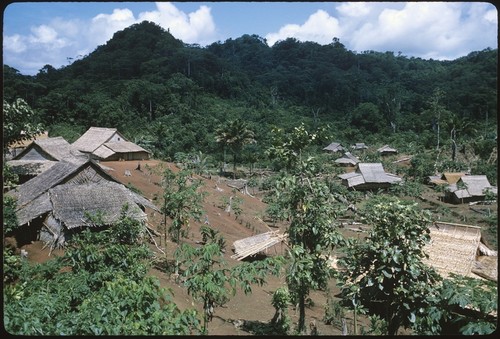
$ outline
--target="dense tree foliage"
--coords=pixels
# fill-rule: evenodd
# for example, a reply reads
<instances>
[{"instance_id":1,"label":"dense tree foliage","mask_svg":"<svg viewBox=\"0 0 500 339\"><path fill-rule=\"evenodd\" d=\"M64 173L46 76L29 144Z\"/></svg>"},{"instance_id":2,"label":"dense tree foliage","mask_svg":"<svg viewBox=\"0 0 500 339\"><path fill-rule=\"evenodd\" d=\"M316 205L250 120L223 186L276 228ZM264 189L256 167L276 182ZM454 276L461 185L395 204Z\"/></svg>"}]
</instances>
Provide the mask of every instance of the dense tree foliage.
<instances>
[{"instance_id":1,"label":"dense tree foliage","mask_svg":"<svg viewBox=\"0 0 500 339\"><path fill-rule=\"evenodd\" d=\"M144 224L124 216L112 228L98 232L92 232L88 229L72 239L63 257L58 257L43 264L32 265L26 261L19 263L12 252L5 252L4 271L9 272L9 279L16 282L4 286L4 327L9 334L16 335L138 335L200 334L200 330L196 312L192 310L180 311L170 299L170 295L159 284L158 280L147 275L152 254L144 241Z\"/></svg>"},{"instance_id":2,"label":"dense tree foliage","mask_svg":"<svg viewBox=\"0 0 500 339\"><path fill-rule=\"evenodd\" d=\"M247 35L202 47L183 43L155 24L146 21L117 32L109 41L81 59L58 69L46 64L36 76L25 76L4 64L4 98L10 104L21 98L39 114L53 136L62 135L72 139L90 126L116 127L132 139L147 140L146 146L158 157L172 160L176 152L202 152L216 155L215 160L222 161L223 153L213 134L229 121L244 119L257 142L253 150L258 159L242 157L243 161L265 161L262 152L270 146L269 133L273 127L290 128L303 122L312 127L329 124L329 131L336 139L357 142L356 138L374 135L385 139L392 133L409 136L414 132L426 147L436 146L436 109L429 103L437 88L441 89L439 101L440 109L452 112L454 122L440 118L440 144L451 148L451 139L457 150L479 144L495 140L497 118L497 50L485 49L452 61L425 60L387 52L366 51L357 53L349 50L336 38L326 45L289 38L269 47L264 39L256 35ZM475 129L463 129L461 121L467 121ZM484 159L492 152L490 148L479 152Z\"/></svg>"}]
</instances>

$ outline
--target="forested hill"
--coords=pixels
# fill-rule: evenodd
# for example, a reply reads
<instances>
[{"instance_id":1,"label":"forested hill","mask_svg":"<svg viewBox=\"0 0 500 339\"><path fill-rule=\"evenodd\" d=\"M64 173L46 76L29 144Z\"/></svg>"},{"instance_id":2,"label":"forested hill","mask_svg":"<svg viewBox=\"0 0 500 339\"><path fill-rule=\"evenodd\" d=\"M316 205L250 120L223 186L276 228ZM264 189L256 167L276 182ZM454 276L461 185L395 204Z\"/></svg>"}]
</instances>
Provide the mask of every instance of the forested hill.
<instances>
[{"instance_id":1,"label":"forested hill","mask_svg":"<svg viewBox=\"0 0 500 339\"><path fill-rule=\"evenodd\" d=\"M48 128L51 136L62 135L71 142L91 126L116 127L132 140L154 151L157 157L172 158L178 152L221 153L214 137L215 130L229 120L243 118L256 133L253 152L259 154L270 142L269 132L273 126L292 128L303 122L310 128L328 125L329 137L346 142L359 142L358 138L383 138L398 134L413 135L426 146L433 144L438 112L445 112L439 117L444 138L449 137L452 127L474 125L476 132L461 131L461 137L471 136L487 126L494 126L488 131L496 131L497 115L497 50L485 49L452 61L425 60L401 55L397 52L350 51L336 38L328 45L300 41L290 38L269 47L261 36L247 35L203 47L185 44L152 22L141 22L116 33L112 39L87 56L59 69L46 64L36 76L26 76L4 64L4 100L10 102L19 97L25 99Z\"/></svg>"}]
</instances>

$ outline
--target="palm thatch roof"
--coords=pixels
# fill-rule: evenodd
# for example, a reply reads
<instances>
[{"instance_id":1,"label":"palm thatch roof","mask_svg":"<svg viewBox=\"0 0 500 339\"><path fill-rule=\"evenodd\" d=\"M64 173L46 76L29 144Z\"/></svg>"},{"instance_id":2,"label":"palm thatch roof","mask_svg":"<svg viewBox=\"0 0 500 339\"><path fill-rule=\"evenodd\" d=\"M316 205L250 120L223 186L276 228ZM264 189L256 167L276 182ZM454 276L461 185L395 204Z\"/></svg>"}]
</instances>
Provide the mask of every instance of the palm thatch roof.
<instances>
[{"instance_id":1,"label":"palm thatch roof","mask_svg":"<svg viewBox=\"0 0 500 339\"><path fill-rule=\"evenodd\" d=\"M128 141L114 128L90 127L83 135L72 144L75 147L79 150L86 153L92 153L99 147L103 144L112 141Z\"/></svg>"},{"instance_id":2,"label":"palm thatch roof","mask_svg":"<svg viewBox=\"0 0 500 339\"><path fill-rule=\"evenodd\" d=\"M480 253L480 246L486 247L481 242L481 228L476 226L441 222L435 222L430 228L431 242L424 247L424 251L430 256L423 261L433 267L444 277L449 277L450 273L458 274L469 277L479 278L478 274L473 271L480 271L480 264L476 263ZM487 254L493 254L490 259L494 262L497 259L496 252L491 251ZM497 280L495 270L490 267L489 272L495 274L494 280ZM487 265L483 263L483 272L487 271Z\"/></svg>"},{"instance_id":3,"label":"palm thatch roof","mask_svg":"<svg viewBox=\"0 0 500 339\"><path fill-rule=\"evenodd\" d=\"M11 160L6 162L6 163L12 171L18 175L36 176L42 173L52 167L58 161L40 160Z\"/></svg>"},{"instance_id":4,"label":"palm thatch roof","mask_svg":"<svg viewBox=\"0 0 500 339\"><path fill-rule=\"evenodd\" d=\"M33 220L50 212L55 219L69 229L88 225L86 213L94 214L100 211L103 215L103 223L109 224L117 220L124 205L130 206L127 215L140 220L146 219L146 215L140 207L147 207L159 212L157 207L147 199L130 190L110 176L97 164L92 159L79 164L63 161L57 163L48 170L29 181L6 193L6 194L17 198L17 207L16 212L20 225L28 224Z\"/></svg>"},{"instance_id":5,"label":"palm thatch roof","mask_svg":"<svg viewBox=\"0 0 500 339\"><path fill-rule=\"evenodd\" d=\"M126 141L121 141L119 142L113 142L105 143L96 149L92 154L103 160L108 158L117 153L131 153L138 152L151 153L138 145L132 142Z\"/></svg>"},{"instance_id":6,"label":"palm thatch roof","mask_svg":"<svg viewBox=\"0 0 500 339\"><path fill-rule=\"evenodd\" d=\"M327 146L322 149L325 150L333 152L340 152L345 150L345 149L341 144L336 142L332 142Z\"/></svg>"},{"instance_id":7,"label":"palm thatch roof","mask_svg":"<svg viewBox=\"0 0 500 339\"><path fill-rule=\"evenodd\" d=\"M339 158L335 160L335 163L346 165L353 165L353 166L359 163L359 159L355 156L349 152L345 152L342 157Z\"/></svg>"},{"instance_id":8,"label":"palm thatch roof","mask_svg":"<svg viewBox=\"0 0 500 339\"><path fill-rule=\"evenodd\" d=\"M35 140L39 140L44 139L49 137L48 135L48 131L45 131L35 136L32 138L19 140L8 145L9 148L25 148ZM23 132L22 130L21 135L25 135L25 134L24 130Z\"/></svg>"},{"instance_id":9,"label":"palm thatch roof","mask_svg":"<svg viewBox=\"0 0 500 339\"><path fill-rule=\"evenodd\" d=\"M447 189L447 195L453 200L457 202L464 201L468 200L472 198L481 198L485 196L487 191L490 191L492 194L497 195L497 187L491 186L486 176L487 175L464 175L454 184L449 185Z\"/></svg>"},{"instance_id":10,"label":"palm thatch roof","mask_svg":"<svg viewBox=\"0 0 500 339\"><path fill-rule=\"evenodd\" d=\"M389 145L385 145L381 147L377 150L381 155L389 154L396 154L397 152L397 150L396 149L391 147Z\"/></svg>"},{"instance_id":11,"label":"palm thatch roof","mask_svg":"<svg viewBox=\"0 0 500 339\"><path fill-rule=\"evenodd\" d=\"M70 144L62 137L54 137L52 138L46 138L34 140L31 144L13 159L14 160L42 160L59 161L64 159L69 160L76 158L86 157Z\"/></svg>"},{"instance_id":12,"label":"palm thatch roof","mask_svg":"<svg viewBox=\"0 0 500 339\"><path fill-rule=\"evenodd\" d=\"M363 150L368 148L368 146L364 143L354 143L356 144L352 145L352 148L356 150Z\"/></svg>"},{"instance_id":13,"label":"palm thatch roof","mask_svg":"<svg viewBox=\"0 0 500 339\"><path fill-rule=\"evenodd\" d=\"M368 188L385 187L392 184L397 183L403 181L400 177L385 172L381 163L358 163L357 166L356 172L345 173L338 176L343 180L344 185L345 185L349 188Z\"/></svg>"},{"instance_id":14,"label":"palm thatch roof","mask_svg":"<svg viewBox=\"0 0 500 339\"><path fill-rule=\"evenodd\" d=\"M101 214L103 223L108 226L119 220L124 205L129 206L126 215L138 220L145 220L148 216L137 206L145 204L145 199L138 199L138 195L132 192L122 185L115 182L107 182L103 183L92 183L81 185L66 184L55 187L49 190L49 194L52 205L52 213L55 218L69 229L90 225L86 213L92 215ZM148 200L147 207L155 207Z\"/></svg>"},{"instance_id":15,"label":"palm thatch roof","mask_svg":"<svg viewBox=\"0 0 500 339\"><path fill-rule=\"evenodd\" d=\"M280 231L270 231L238 240L233 243L234 249L235 254L230 257L237 260L241 260L247 257L258 253L267 249L268 248L281 242L285 239L286 235L277 233Z\"/></svg>"}]
</instances>

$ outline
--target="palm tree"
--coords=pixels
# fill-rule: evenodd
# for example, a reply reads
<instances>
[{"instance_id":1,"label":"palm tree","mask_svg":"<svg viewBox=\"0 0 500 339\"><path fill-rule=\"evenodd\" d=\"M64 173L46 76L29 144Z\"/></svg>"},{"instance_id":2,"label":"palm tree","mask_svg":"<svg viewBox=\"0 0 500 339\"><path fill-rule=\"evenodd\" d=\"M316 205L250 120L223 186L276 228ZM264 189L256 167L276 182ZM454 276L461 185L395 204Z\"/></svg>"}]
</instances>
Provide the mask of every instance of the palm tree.
<instances>
[{"instance_id":1,"label":"palm tree","mask_svg":"<svg viewBox=\"0 0 500 339\"><path fill-rule=\"evenodd\" d=\"M216 142L220 144L224 147L224 164L225 162L225 151L227 146L233 154L233 177L235 177L236 169L236 164L237 156L241 151L243 147L248 144L255 143L256 141L254 138L254 132L248 128L248 124L244 121L240 119L236 119L228 122L225 126L217 129L215 134Z\"/></svg>"}]
</instances>

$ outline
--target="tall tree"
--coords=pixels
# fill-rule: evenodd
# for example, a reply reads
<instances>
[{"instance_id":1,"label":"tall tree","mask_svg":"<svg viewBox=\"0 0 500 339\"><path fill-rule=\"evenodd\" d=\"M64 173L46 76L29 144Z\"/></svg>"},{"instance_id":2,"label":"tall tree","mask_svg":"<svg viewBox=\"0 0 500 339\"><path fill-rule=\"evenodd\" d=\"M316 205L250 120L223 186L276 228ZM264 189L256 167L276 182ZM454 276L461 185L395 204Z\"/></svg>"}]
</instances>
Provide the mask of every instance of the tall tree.
<instances>
[{"instance_id":1,"label":"tall tree","mask_svg":"<svg viewBox=\"0 0 500 339\"><path fill-rule=\"evenodd\" d=\"M287 172L277 181L275 190L281 207L285 210L291 221L286 232L288 236L289 254L291 262L288 268L286 277L288 288L299 308L299 320L297 329L299 333L305 333L305 313L306 299L312 289L325 289L328 279L334 274L329 262L329 257L335 247L343 243L343 239L334 221L338 212L338 206L326 183L317 177L318 172L312 157L302 160L302 150L316 139L316 134L307 132L303 126L296 128L288 140L280 146L274 146L270 152L275 156L284 157L283 162L290 165ZM297 159L289 159L293 156Z\"/></svg>"},{"instance_id":2,"label":"tall tree","mask_svg":"<svg viewBox=\"0 0 500 339\"><path fill-rule=\"evenodd\" d=\"M226 125L216 130L216 141L220 144L224 146L224 151L227 146L233 154L233 176L237 175L236 174L236 163L238 154L240 153L243 147L248 144L255 143L255 135L253 131L249 129L248 124L244 120L240 119L229 121Z\"/></svg>"},{"instance_id":3,"label":"tall tree","mask_svg":"<svg viewBox=\"0 0 500 339\"><path fill-rule=\"evenodd\" d=\"M28 140L43 132L44 128L42 124L37 122L37 115L33 109L27 104L25 100L18 98L12 104L4 100L3 103L3 117L4 121L3 128L3 147L4 155L8 150L8 146L15 141Z\"/></svg>"},{"instance_id":4,"label":"tall tree","mask_svg":"<svg viewBox=\"0 0 500 339\"><path fill-rule=\"evenodd\" d=\"M410 328L416 325L417 318L426 316L424 310L432 304L431 297L437 293L437 284L441 279L437 273L421 261L426 255L423 248L430 240L429 230L430 216L428 211L418 209L416 204L405 202L392 197L382 198L377 199L362 212L364 221L373 227L368 238L358 242L348 249L342 260L342 264L347 269L343 275L342 295L346 304L367 310L371 313L379 316L386 322L388 335L396 335L400 327Z\"/></svg>"}]
</instances>

